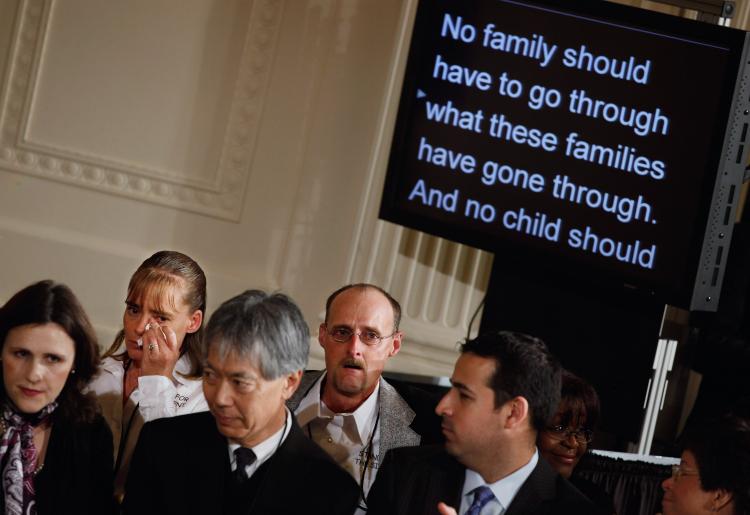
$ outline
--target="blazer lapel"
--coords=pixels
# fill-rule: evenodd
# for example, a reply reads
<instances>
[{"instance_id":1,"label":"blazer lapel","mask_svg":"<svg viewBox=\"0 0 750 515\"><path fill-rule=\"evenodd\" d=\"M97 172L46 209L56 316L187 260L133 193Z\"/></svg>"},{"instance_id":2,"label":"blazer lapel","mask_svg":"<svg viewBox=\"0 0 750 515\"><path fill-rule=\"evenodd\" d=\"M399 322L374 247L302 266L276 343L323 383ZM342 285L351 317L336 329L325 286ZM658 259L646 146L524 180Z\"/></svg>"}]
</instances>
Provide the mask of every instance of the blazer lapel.
<instances>
[{"instance_id":1,"label":"blazer lapel","mask_svg":"<svg viewBox=\"0 0 750 515\"><path fill-rule=\"evenodd\" d=\"M229 459L228 443L226 438L218 432L214 418L211 414L207 412L206 422L211 424L210 429L198 432L196 438L204 438L208 441L201 448L204 456L196 456L186 451L186 466L191 469L197 464L204 469L202 484L197 490L203 491L205 495L200 495L199 509L195 506L186 506L187 512L216 513L220 509L225 498L225 483L231 467ZM183 485L182 488L191 489L189 485Z\"/></svg>"},{"instance_id":2,"label":"blazer lapel","mask_svg":"<svg viewBox=\"0 0 750 515\"><path fill-rule=\"evenodd\" d=\"M296 419L292 416L290 431L283 443L267 461L268 468L265 474L249 509L248 514L264 514L270 511L279 512L279 506L287 505L292 506L297 502L300 506L304 506L304 493L298 486L293 485L300 460L305 455L300 444L308 438L298 426ZM302 498L298 499L293 496L283 496L283 489L291 485Z\"/></svg>"},{"instance_id":3,"label":"blazer lapel","mask_svg":"<svg viewBox=\"0 0 750 515\"><path fill-rule=\"evenodd\" d=\"M379 426L380 430L379 459L382 460L386 452L393 448L405 446L416 446L420 444L421 436L410 427L415 418L416 414L392 386L381 377L380 382L379 404L380 416ZM300 385L294 395L287 401L287 405L292 412L296 410L304 396L308 393L309 389L320 377L325 371L304 372Z\"/></svg>"},{"instance_id":4,"label":"blazer lapel","mask_svg":"<svg viewBox=\"0 0 750 515\"><path fill-rule=\"evenodd\" d=\"M415 413L392 386L386 381L381 378L380 383L379 405L380 415L380 434L379 455L381 462L387 451L393 448L407 446L417 446L420 442L420 435L413 430L410 426L416 415Z\"/></svg>"},{"instance_id":5,"label":"blazer lapel","mask_svg":"<svg viewBox=\"0 0 750 515\"><path fill-rule=\"evenodd\" d=\"M437 502L444 502L450 506L454 507L457 512L460 509L463 485L465 478L465 467L453 458L445 453L445 465L436 467L435 473L430 474L427 489L427 499L433 499L432 505L427 507L429 513L435 513Z\"/></svg>"},{"instance_id":6,"label":"blazer lapel","mask_svg":"<svg viewBox=\"0 0 750 515\"><path fill-rule=\"evenodd\" d=\"M524 483L519 490L504 515L522 515L530 513L543 515L547 511L542 507L546 502L555 497L556 489L555 482L556 478L556 474L547 463L540 455L537 464L531 474Z\"/></svg>"}]
</instances>

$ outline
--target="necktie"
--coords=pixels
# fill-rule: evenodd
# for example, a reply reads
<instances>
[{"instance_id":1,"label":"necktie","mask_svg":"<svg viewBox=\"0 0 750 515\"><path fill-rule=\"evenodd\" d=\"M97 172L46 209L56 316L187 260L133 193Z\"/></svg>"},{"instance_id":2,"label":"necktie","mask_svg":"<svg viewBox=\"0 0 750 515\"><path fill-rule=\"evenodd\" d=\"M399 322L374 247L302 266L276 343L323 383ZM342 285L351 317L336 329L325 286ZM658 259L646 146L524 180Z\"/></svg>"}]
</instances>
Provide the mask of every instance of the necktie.
<instances>
[{"instance_id":1,"label":"necktie","mask_svg":"<svg viewBox=\"0 0 750 515\"><path fill-rule=\"evenodd\" d=\"M248 478L246 467L253 464L256 459L256 455L251 449L243 447L239 447L234 452L236 460L236 467L234 471L234 478L238 484L245 482Z\"/></svg>"},{"instance_id":2,"label":"necktie","mask_svg":"<svg viewBox=\"0 0 750 515\"><path fill-rule=\"evenodd\" d=\"M494 495L492 491L489 487L483 485L479 487L474 490L474 497L473 501L471 505L465 515L479 515L482 509L488 502L494 498Z\"/></svg>"}]
</instances>

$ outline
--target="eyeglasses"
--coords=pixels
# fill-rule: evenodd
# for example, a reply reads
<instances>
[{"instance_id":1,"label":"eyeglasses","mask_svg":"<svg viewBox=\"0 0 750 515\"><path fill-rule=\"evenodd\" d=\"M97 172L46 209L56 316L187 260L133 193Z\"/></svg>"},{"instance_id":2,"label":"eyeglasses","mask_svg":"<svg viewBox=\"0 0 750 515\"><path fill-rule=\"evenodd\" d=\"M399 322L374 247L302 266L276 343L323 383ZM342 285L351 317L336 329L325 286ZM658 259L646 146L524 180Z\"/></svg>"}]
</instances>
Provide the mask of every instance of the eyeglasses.
<instances>
[{"instance_id":1,"label":"eyeglasses","mask_svg":"<svg viewBox=\"0 0 750 515\"><path fill-rule=\"evenodd\" d=\"M674 481L678 481L681 476L699 476L699 472L695 471L685 471L682 464L676 464L671 467L672 474L671 476Z\"/></svg>"},{"instance_id":2,"label":"eyeglasses","mask_svg":"<svg viewBox=\"0 0 750 515\"><path fill-rule=\"evenodd\" d=\"M346 343L351 339L353 335L357 335L363 343L369 346L374 346L379 344L382 340L393 337L397 334L397 331L391 334L392 335L382 336L374 331L367 331L355 332L346 327L337 327L327 332L335 342Z\"/></svg>"},{"instance_id":3,"label":"eyeglasses","mask_svg":"<svg viewBox=\"0 0 750 515\"><path fill-rule=\"evenodd\" d=\"M560 425L555 425L546 427L547 432L554 438L558 440L566 440L572 435L578 443L583 444L590 443L593 439L593 431L583 428L573 429Z\"/></svg>"}]
</instances>

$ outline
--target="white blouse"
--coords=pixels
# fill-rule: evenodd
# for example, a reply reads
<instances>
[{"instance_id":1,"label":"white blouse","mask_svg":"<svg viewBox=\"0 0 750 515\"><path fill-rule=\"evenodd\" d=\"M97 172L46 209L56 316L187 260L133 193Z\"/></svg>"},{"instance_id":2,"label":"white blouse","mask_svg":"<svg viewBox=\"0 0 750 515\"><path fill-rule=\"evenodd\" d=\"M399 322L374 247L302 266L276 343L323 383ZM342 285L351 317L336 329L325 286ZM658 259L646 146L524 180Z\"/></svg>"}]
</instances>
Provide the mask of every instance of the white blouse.
<instances>
[{"instance_id":1,"label":"white blouse","mask_svg":"<svg viewBox=\"0 0 750 515\"><path fill-rule=\"evenodd\" d=\"M119 497L124 491L124 486L130 461L143 424L156 419L198 412L207 411L208 406L203 393L201 379L189 379L181 375L190 372L190 363L186 354L177 361L172 379L160 375L142 376L138 378L138 385L130 395L126 403L122 403L125 370L122 361L109 357L103 360L98 374L89 385L88 391L94 392L101 408L102 414L112 431L116 465L115 494Z\"/></svg>"}]
</instances>

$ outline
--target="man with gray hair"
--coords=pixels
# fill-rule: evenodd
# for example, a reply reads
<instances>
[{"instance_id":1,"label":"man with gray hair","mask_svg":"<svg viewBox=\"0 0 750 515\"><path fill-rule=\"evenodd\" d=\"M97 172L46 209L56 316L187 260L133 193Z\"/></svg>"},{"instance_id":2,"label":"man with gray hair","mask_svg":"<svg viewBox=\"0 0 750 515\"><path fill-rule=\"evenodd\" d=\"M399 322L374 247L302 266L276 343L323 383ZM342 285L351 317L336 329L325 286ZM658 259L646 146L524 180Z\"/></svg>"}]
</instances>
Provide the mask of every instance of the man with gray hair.
<instances>
[{"instance_id":1,"label":"man with gray hair","mask_svg":"<svg viewBox=\"0 0 750 515\"><path fill-rule=\"evenodd\" d=\"M270 514L316 513L323 514L352 514L359 494L356 482L333 462L326 453L304 435L285 403L298 387L309 352L309 331L298 308L286 295L250 290L223 303L212 316L206 329L203 355L204 359L203 390L211 412L158 420L145 425L134 455L127 484L124 508L125 514Z\"/></svg>"}]
</instances>

